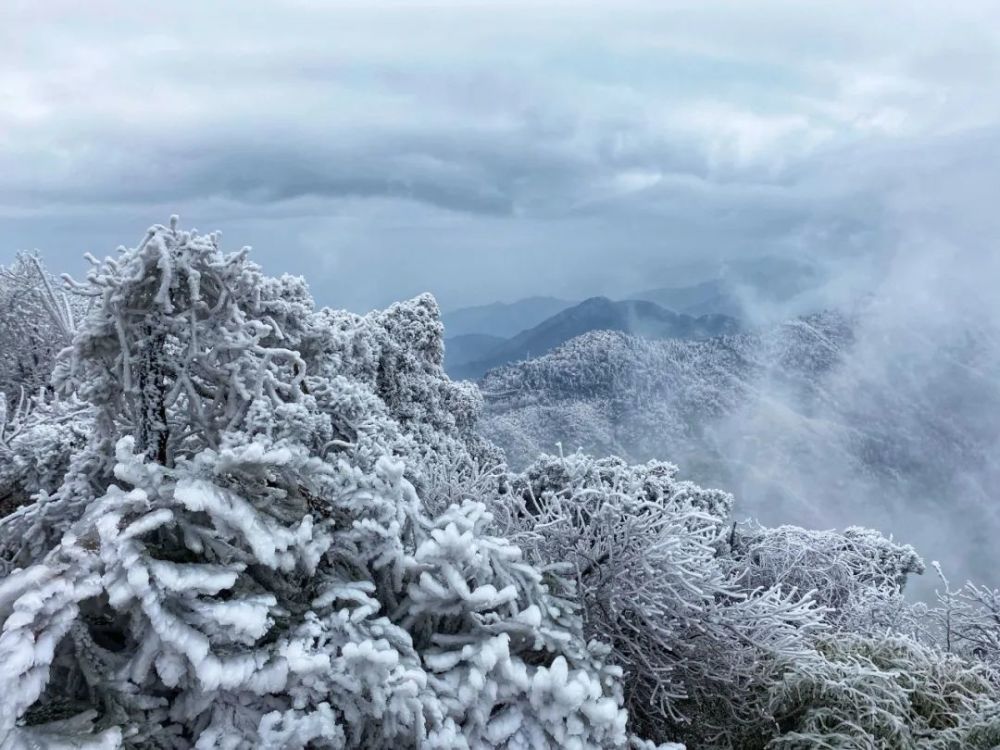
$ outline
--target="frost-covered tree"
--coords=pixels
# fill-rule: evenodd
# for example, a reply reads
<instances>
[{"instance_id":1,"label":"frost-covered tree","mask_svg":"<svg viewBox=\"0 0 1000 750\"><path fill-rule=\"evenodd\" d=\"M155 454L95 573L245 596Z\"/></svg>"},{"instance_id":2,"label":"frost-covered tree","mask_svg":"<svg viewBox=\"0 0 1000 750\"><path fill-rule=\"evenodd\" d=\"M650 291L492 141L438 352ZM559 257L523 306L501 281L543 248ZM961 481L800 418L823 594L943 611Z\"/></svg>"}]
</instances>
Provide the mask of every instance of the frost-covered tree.
<instances>
[{"instance_id":1,"label":"frost-covered tree","mask_svg":"<svg viewBox=\"0 0 1000 750\"><path fill-rule=\"evenodd\" d=\"M968 582L954 590L939 563L933 562L943 588L937 591L937 606L932 607L920 606L920 612L924 617L923 635L946 652L957 654L984 664L990 669L996 682L1000 686L1000 590Z\"/></svg>"},{"instance_id":2,"label":"frost-covered tree","mask_svg":"<svg viewBox=\"0 0 1000 750\"><path fill-rule=\"evenodd\" d=\"M301 279L268 279L243 253L222 253L219 236L183 232L174 223L154 227L139 246L96 264L76 291L94 301L54 370L63 398L77 398L93 412L92 433L73 453L61 484L0 521L0 545L8 565L0 584L0 747L270 747L605 748L627 741L616 669L603 664L608 649L586 641L573 603L573 579L528 563L514 544L495 535L486 505L469 498L438 511L418 493L441 466L482 466L494 456L484 444L463 441L477 404L471 392L450 386L441 374L435 304L429 297L364 318L315 310Z\"/></svg>"},{"instance_id":3,"label":"frost-covered tree","mask_svg":"<svg viewBox=\"0 0 1000 750\"><path fill-rule=\"evenodd\" d=\"M57 354L71 341L76 320L85 309L80 301L65 294L56 280L52 278L37 255L21 252L9 267L0 267L0 390L6 394L8 405L12 406L20 401L23 393L27 398L49 387L49 380Z\"/></svg>"},{"instance_id":4,"label":"frost-covered tree","mask_svg":"<svg viewBox=\"0 0 1000 750\"><path fill-rule=\"evenodd\" d=\"M771 707L781 731L766 747L776 750L810 750L814 748L890 748L901 750L991 750L1000 744L1000 690L981 667L899 635L863 636L849 632L819 640L816 657L798 661L772 689Z\"/></svg>"},{"instance_id":5,"label":"frost-covered tree","mask_svg":"<svg viewBox=\"0 0 1000 750\"><path fill-rule=\"evenodd\" d=\"M813 592L813 600L825 609L825 620L835 627L861 633L902 627L908 605L902 595L908 576L924 572L924 563L912 546L898 544L871 529L851 526L842 532L809 530L787 525L775 528L765 528L755 524L734 525L729 536L727 560L733 571L741 576L741 585L749 590L777 587L786 592Z\"/></svg>"},{"instance_id":6,"label":"frost-covered tree","mask_svg":"<svg viewBox=\"0 0 1000 750\"><path fill-rule=\"evenodd\" d=\"M749 747L772 729L767 704L767 689L789 664L811 653L810 635L823 629L822 617L806 592L786 592L777 586L747 590L720 557L725 549L732 496L675 479L676 468L660 461L633 467L618 459L593 459L578 453L565 457L543 457L513 480L509 491L517 511L508 520L515 538L540 561L567 564L576 580L587 635L611 644L613 660L625 670L626 702L636 733L655 738L685 737L696 747Z\"/></svg>"}]
</instances>

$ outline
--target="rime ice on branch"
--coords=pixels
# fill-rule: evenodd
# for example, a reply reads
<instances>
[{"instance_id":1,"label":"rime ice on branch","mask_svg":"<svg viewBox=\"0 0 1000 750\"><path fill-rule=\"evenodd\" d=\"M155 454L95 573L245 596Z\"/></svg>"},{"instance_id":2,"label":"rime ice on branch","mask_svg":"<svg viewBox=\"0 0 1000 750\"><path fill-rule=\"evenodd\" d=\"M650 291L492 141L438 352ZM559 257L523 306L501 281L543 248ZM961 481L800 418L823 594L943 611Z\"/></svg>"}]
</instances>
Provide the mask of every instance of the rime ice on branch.
<instances>
[{"instance_id":1,"label":"rime ice on branch","mask_svg":"<svg viewBox=\"0 0 1000 750\"><path fill-rule=\"evenodd\" d=\"M175 221L152 229L140 245L99 263L73 290L94 302L56 366L55 381L64 395L80 399L92 412L89 444L75 447L62 485L2 521L3 556L17 566L0 582L0 734L6 746L235 747L609 747L625 743L625 717L613 669L602 666L602 651L583 642L579 619L510 542L490 535L490 514L470 499L432 516L416 488L438 486L441 476L472 476L491 452L467 434L478 403L465 386L454 386L442 376L437 308L428 296L368 318L315 310L302 280L266 278L243 252L223 253L219 236L182 232Z\"/></svg>"}]
</instances>

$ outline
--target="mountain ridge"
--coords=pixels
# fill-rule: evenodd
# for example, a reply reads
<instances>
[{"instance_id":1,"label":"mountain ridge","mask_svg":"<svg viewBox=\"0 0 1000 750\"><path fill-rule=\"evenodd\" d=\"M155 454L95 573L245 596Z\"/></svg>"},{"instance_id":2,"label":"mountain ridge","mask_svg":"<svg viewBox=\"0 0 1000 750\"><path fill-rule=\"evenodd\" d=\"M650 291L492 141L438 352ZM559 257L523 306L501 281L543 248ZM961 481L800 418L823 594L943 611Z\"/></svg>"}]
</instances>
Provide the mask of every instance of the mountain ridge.
<instances>
[{"instance_id":1,"label":"mountain ridge","mask_svg":"<svg viewBox=\"0 0 1000 750\"><path fill-rule=\"evenodd\" d=\"M542 355L578 336L596 330L612 330L629 332L651 339L680 338L705 338L739 330L739 324L734 318L723 315L705 315L697 317L668 310L652 302L641 300L614 301L605 297L593 297L559 312L534 327L521 332L498 346L482 358L467 361L452 368L450 374L455 377L475 380L491 370L509 363L528 359Z\"/></svg>"},{"instance_id":2,"label":"mountain ridge","mask_svg":"<svg viewBox=\"0 0 1000 750\"><path fill-rule=\"evenodd\" d=\"M881 321L864 311L848 314L828 310L764 328L699 340L651 340L608 330L579 335L544 356L490 370L479 383L486 405L480 432L501 447L515 468L539 452L583 450L594 455L619 455L636 462L658 459L674 462L694 481L728 490L738 497L741 512L772 522L827 526L861 522L877 528L903 530L950 567L972 576L986 568L997 527L992 490L1000 480L994 426L980 415L1000 411L1000 394L981 373L995 368L1000 335L986 320L964 329L947 349L926 351L926 330L907 321ZM969 542L965 550L942 548L936 530L946 525ZM884 349L891 340L895 356L886 361Z\"/></svg>"},{"instance_id":3,"label":"mountain ridge","mask_svg":"<svg viewBox=\"0 0 1000 750\"><path fill-rule=\"evenodd\" d=\"M575 301L546 296L533 296L507 303L497 302L470 307L458 308L442 314L442 321L445 327L446 336L450 338L464 335L479 334L508 338L536 325L552 315L577 303Z\"/></svg>"}]
</instances>

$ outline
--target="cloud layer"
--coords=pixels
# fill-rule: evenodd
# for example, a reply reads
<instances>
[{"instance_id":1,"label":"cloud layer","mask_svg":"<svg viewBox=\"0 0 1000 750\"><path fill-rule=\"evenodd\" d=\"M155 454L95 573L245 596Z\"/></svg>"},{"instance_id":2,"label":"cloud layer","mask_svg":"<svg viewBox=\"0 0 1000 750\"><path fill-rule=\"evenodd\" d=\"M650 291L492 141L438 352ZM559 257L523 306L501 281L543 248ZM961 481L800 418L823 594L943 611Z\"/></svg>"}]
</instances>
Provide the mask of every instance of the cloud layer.
<instances>
[{"instance_id":1,"label":"cloud layer","mask_svg":"<svg viewBox=\"0 0 1000 750\"><path fill-rule=\"evenodd\" d=\"M83 251L105 254L173 211L204 229L221 228L231 242L255 244L257 258L270 270L306 273L322 302L362 309L431 288L447 306L540 293L576 296L668 283L669 268L684 261L753 254L809 254L831 264L896 253L918 225L965 241L969 225L992 213L981 197L999 186L991 166L1000 155L999 16L989 2L929 7L850 0L830 8L794 3L486 3L319 2L276 0L228 5L181 2L154 8L119 2L8 3L0 13L0 248L5 261L18 249L39 247L56 267L75 268Z\"/></svg>"}]
</instances>

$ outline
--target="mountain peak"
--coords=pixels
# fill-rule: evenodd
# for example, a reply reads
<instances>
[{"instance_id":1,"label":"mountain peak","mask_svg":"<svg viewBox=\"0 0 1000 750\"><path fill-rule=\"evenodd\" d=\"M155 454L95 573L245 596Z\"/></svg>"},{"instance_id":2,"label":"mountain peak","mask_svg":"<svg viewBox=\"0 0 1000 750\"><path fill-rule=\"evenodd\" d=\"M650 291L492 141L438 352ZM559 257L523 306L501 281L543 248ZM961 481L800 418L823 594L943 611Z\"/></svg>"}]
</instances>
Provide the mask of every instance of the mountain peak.
<instances>
[{"instance_id":1,"label":"mountain peak","mask_svg":"<svg viewBox=\"0 0 1000 750\"><path fill-rule=\"evenodd\" d=\"M676 314L651 302L637 300L615 301L605 297L591 297L573 306L560 311L533 327L519 333L479 358L452 365L451 373L454 377L477 378L493 368L509 363L540 356L576 337L592 331L620 331L651 339L667 339L671 338L692 339L704 338L738 330L739 324L734 318L723 315L697 317Z\"/></svg>"}]
</instances>

